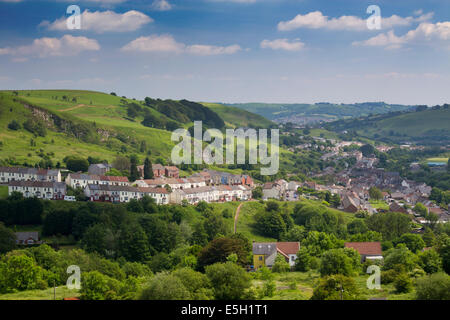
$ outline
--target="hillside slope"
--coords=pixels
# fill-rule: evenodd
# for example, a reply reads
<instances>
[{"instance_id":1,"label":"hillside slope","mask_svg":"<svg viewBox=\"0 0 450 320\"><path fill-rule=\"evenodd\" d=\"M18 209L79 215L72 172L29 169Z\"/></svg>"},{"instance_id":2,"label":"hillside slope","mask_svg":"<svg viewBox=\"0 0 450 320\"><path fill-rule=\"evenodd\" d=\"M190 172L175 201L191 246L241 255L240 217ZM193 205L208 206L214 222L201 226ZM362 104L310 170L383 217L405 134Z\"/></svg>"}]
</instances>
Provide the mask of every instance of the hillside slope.
<instances>
[{"instance_id":1,"label":"hillside slope","mask_svg":"<svg viewBox=\"0 0 450 320\"><path fill-rule=\"evenodd\" d=\"M257 114L246 111L235 107L214 103L201 103L219 115L225 122L227 126L234 128L238 127L261 128L268 128L275 125L273 122Z\"/></svg>"},{"instance_id":2,"label":"hillside slope","mask_svg":"<svg viewBox=\"0 0 450 320\"><path fill-rule=\"evenodd\" d=\"M390 105L383 102L369 102L367 103L345 104L319 103L313 104L274 104L256 103L234 104L225 104L228 106L233 106L262 116L273 121L280 122L308 123L320 121L331 121L340 119L367 116L371 114L381 114L391 112L408 110L411 106L395 105Z\"/></svg>"},{"instance_id":3,"label":"hillside slope","mask_svg":"<svg viewBox=\"0 0 450 320\"><path fill-rule=\"evenodd\" d=\"M324 125L328 130L339 131L350 130L355 131L358 135L372 139L388 142L400 143L413 142L421 144L445 145L450 143L450 105L444 105L427 109L427 110L399 113L393 113L357 119L342 120Z\"/></svg>"}]
</instances>

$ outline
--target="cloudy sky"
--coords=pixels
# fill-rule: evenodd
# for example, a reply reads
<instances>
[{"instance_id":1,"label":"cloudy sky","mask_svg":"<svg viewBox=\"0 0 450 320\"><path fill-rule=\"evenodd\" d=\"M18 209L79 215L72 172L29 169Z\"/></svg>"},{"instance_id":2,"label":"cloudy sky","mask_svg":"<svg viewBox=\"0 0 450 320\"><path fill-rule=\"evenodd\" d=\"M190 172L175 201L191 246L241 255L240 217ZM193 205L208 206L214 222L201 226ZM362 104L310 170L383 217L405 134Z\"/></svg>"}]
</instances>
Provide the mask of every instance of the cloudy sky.
<instances>
[{"instance_id":1,"label":"cloudy sky","mask_svg":"<svg viewBox=\"0 0 450 320\"><path fill-rule=\"evenodd\" d=\"M197 101L232 102L277 102L288 103L385 101L391 103L436 105L450 102L450 0L369 0L135 0L88 0L80 1L0 0L0 89L85 89L105 91L140 99L146 96L177 99L184 98ZM67 29L68 5L75 5L81 8L81 30ZM378 5L381 10L381 29L368 29L367 19L372 15L366 11L370 5Z\"/></svg>"}]
</instances>

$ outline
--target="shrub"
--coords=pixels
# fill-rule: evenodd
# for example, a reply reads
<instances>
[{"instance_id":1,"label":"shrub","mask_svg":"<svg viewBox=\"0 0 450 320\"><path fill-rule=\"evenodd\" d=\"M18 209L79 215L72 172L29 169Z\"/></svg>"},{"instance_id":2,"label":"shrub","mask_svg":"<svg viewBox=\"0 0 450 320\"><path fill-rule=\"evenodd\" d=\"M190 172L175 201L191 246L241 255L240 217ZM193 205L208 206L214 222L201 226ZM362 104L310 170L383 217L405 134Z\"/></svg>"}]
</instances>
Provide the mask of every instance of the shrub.
<instances>
[{"instance_id":1,"label":"shrub","mask_svg":"<svg viewBox=\"0 0 450 320\"><path fill-rule=\"evenodd\" d=\"M8 128L15 131L21 129L21 125L15 120L13 120L8 124Z\"/></svg>"},{"instance_id":2,"label":"shrub","mask_svg":"<svg viewBox=\"0 0 450 320\"><path fill-rule=\"evenodd\" d=\"M396 275L394 282L394 286L397 292L400 293L407 293L411 291L413 286L412 283L411 277L406 273L400 273Z\"/></svg>"}]
</instances>

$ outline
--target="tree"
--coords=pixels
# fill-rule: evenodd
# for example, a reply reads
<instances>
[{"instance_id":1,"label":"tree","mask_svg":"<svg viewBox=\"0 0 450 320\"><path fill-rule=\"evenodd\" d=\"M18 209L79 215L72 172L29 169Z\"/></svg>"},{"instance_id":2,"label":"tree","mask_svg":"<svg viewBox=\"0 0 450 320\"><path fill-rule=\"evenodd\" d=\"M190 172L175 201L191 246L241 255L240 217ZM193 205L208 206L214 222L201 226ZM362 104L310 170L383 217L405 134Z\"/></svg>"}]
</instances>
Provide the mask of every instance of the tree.
<instances>
[{"instance_id":1,"label":"tree","mask_svg":"<svg viewBox=\"0 0 450 320\"><path fill-rule=\"evenodd\" d=\"M122 156L117 156L113 162L113 167L118 170L121 171L126 171L130 170L130 159L126 157Z\"/></svg>"},{"instance_id":2,"label":"tree","mask_svg":"<svg viewBox=\"0 0 450 320\"><path fill-rule=\"evenodd\" d=\"M419 253L419 263L423 270L428 274L429 274L435 273L441 270L442 262L442 260L438 253L434 249L430 249L423 252Z\"/></svg>"},{"instance_id":3,"label":"tree","mask_svg":"<svg viewBox=\"0 0 450 320\"><path fill-rule=\"evenodd\" d=\"M314 290L312 295L311 300L356 300L359 296L359 292L356 284L354 279L343 275L338 274L336 275L328 276L321 278L318 286Z\"/></svg>"},{"instance_id":4,"label":"tree","mask_svg":"<svg viewBox=\"0 0 450 320\"><path fill-rule=\"evenodd\" d=\"M252 192L252 198L255 199L261 199L263 195L262 188L261 186L257 186L259 187L254 188Z\"/></svg>"},{"instance_id":5,"label":"tree","mask_svg":"<svg viewBox=\"0 0 450 320\"><path fill-rule=\"evenodd\" d=\"M386 252L384 262L383 269L386 270L394 269L398 265L402 266L406 271L412 271L417 265L418 261L417 256L412 253L404 244L400 244L395 248L390 249Z\"/></svg>"},{"instance_id":6,"label":"tree","mask_svg":"<svg viewBox=\"0 0 450 320\"><path fill-rule=\"evenodd\" d=\"M411 232L411 218L407 215L402 213L396 212L388 212L369 216L365 221L370 230L380 232L383 236L383 240L392 240L399 237L403 234Z\"/></svg>"},{"instance_id":7,"label":"tree","mask_svg":"<svg viewBox=\"0 0 450 320\"><path fill-rule=\"evenodd\" d=\"M34 259L25 255L14 255L6 258L6 263L4 267L3 273L6 283L0 284L0 286L4 286L7 291L16 290L22 291L23 290L31 290L41 288L43 284L46 288L46 285L42 279L44 271L41 267L37 266Z\"/></svg>"},{"instance_id":8,"label":"tree","mask_svg":"<svg viewBox=\"0 0 450 320\"><path fill-rule=\"evenodd\" d=\"M74 172L87 172L89 167L89 163L86 159L76 158L67 158L65 162L66 164L67 169Z\"/></svg>"},{"instance_id":9,"label":"tree","mask_svg":"<svg viewBox=\"0 0 450 320\"><path fill-rule=\"evenodd\" d=\"M419 300L450 300L450 276L444 273L436 273L418 279L416 287L416 298Z\"/></svg>"},{"instance_id":10,"label":"tree","mask_svg":"<svg viewBox=\"0 0 450 320\"><path fill-rule=\"evenodd\" d=\"M368 228L366 224L363 220L356 219L352 221L347 225L347 229L348 233L352 235L357 234L362 234L367 232L368 230Z\"/></svg>"},{"instance_id":11,"label":"tree","mask_svg":"<svg viewBox=\"0 0 450 320\"><path fill-rule=\"evenodd\" d=\"M138 160L136 155L132 155L130 158L130 177L129 175L130 181L135 181L139 179L140 177L139 173L137 168Z\"/></svg>"},{"instance_id":12,"label":"tree","mask_svg":"<svg viewBox=\"0 0 450 320\"><path fill-rule=\"evenodd\" d=\"M180 279L184 286L190 293L191 299L196 300L211 300L213 297L213 293L210 282L207 276L201 273L185 267L185 268L178 269L173 272L172 275Z\"/></svg>"},{"instance_id":13,"label":"tree","mask_svg":"<svg viewBox=\"0 0 450 320\"><path fill-rule=\"evenodd\" d=\"M272 268L272 272L280 273L284 273L290 271L290 266L288 262L286 261L285 257L279 254L278 254L275 260L274 264Z\"/></svg>"},{"instance_id":14,"label":"tree","mask_svg":"<svg viewBox=\"0 0 450 320\"><path fill-rule=\"evenodd\" d=\"M20 123L15 120L13 120L8 124L8 128L11 130L17 131L17 130L21 129L21 127Z\"/></svg>"},{"instance_id":15,"label":"tree","mask_svg":"<svg viewBox=\"0 0 450 320\"><path fill-rule=\"evenodd\" d=\"M136 223L132 223L131 225L129 224L123 226L120 230L118 238L118 247L119 255L125 258L126 260L134 262L134 261L138 261L145 262L149 257L148 239L146 234L140 225Z\"/></svg>"},{"instance_id":16,"label":"tree","mask_svg":"<svg viewBox=\"0 0 450 320\"><path fill-rule=\"evenodd\" d=\"M83 273L82 276L81 283L80 298L83 300L105 300L107 297L107 293L110 289L110 286L108 284L109 277L106 276L97 271L90 271L92 272Z\"/></svg>"},{"instance_id":17,"label":"tree","mask_svg":"<svg viewBox=\"0 0 450 320\"><path fill-rule=\"evenodd\" d=\"M3 254L14 249L16 246L16 237L14 232L4 226L3 222L0 222L0 254Z\"/></svg>"},{"instance_id":18,"label":"tree","mask_svg":"<svg viewBox=\"0 0 450 320\"><path fill-rule=\"evenodd\" d=\"M423 217L427 217L426 216L428 212L427 208L421 203L419 202L417 202L413 209L414 212L419 215Z\"/></svg>"},{"instance_id":19,"label":"tree","mask_svg":"<svg viewBox=\"0 0 450 320\"><path fill-rule=\"evenodd\" d=\"M394 282L394 286L395 288L397 293L407 293L411 291L413 287L412 281L410 276L405 272L401 272L396 275Z\"/></svg>"},{"instance_id":20,"label":"tree","mask_svg":"<svg viewBox=\"0 0 450 320\"><path fill-rule=\"evenodd\" d=\"M280 239L281 235L286 231L286 225L280 212L273 210L268 211L262 211L258 213L254 216L255 224L256 229L258 230L260 234L278 239Z\"/></svg>"},{"instance_id":21,"label":"tree","mask_svg":"<svg viewBox=\"0 0 450 320\"><path fill-rule=\"evenodd\" d=\"M143 289L140 295L139 300L188 300L192 298L192 297L189 291L184 285L180 278L170 274L166 273L159 273L152 279L147 287Z\"/></svg>"},{"instance_id":22,"label":"tree","mask_svg":"<svg viewBox=\"0 0 450 320\"><path fill-rule=\"evenodd\" d=\"M234 253L238 255L238 264L242 265L246 265L248 263L249 249L247 244L245 240L236 238L228 237L224 237L220 238L217 238L208 243L200 252L198 258L198 266L201 270L205 266L219 262L226 262L228 256Z\"/></svg>"},{"instance_id":23,"label":"tree","mask_svg":"<svg viewBox=\"0 0 450 320\"><path fill-rule=\"evenodd\" d=\"M221 215L215 213L211 213L206 219L204 222L204 227L205 231L208 236L208 240L212 240L217 237L220 236L224 236L228 234L228 227L224 219Z\"/></svg>"},{"instance_id":24,"label":"tree","mask_svg":"<svg viewBox=\"0 0 450 320\"><path fill-rule=\"evenodd\" d=\"M144 162L144 179L153 179L154 177L153 169L152 168L152 164L151 160L147 157Z\"/></svg>"},{"instance_id":25,"label":"tree","mask_svg":"<svg viewBox=\"0 0 450 320\"><path fill-rule=\"evenodd\" d=\"M336 274L340 274L348 276L351 276L359 272L361 268L360 259L360 255L354 249L346 248L341 248L337 249L332 249L327 251L323 254L321 259L320 270L321 276L331 275Z\"/></svg>"},{"instance_id":26,"label":"tree","mask_svg":"<svg viewBox=\"0 0 450 320\"><path fill-rule=\"evenodd\" d=\"M383 199L383 196L381 190L376 187L371 187L369 190L369 194L370 198L375 200L379 200Z\"/></svg>"},{"instance_id":27,"label":"tree","mask_svg":"<svg viewBox=\"0 0 450 320\"><path fill-rule=\"evenodd\" d=\"M295 265L295 269L298 271L305 272L310 270L311 266L311 262L312 258L308 251L307 247L302 246L297 254L296 264Z\"/></svg>"},{"instance_id":28,"label":"tree","mask_svg":"<svg viewBox=\"0 0 450 320\"><path fill-rule=\"evenodd\" d=\"M420 235L416 234L412 234L408 233L409 234L403 234L399 239L395 241L396 244L400 243L404 243L408 249L412 251L414 253L416 253L424 248L425 244L425 243Z\"/></svg>"},{"instance_id":29,"label":"tree","mask_svg":"<svg viewBox=\"0 0 450 320\"><path fill-rule=\"evenodd\" d=\"M250 277L245 270L236 264L229 262L224 263L217 263L206 267L206 274L210 281L213 289L214 295L217 300L239 300L245 297L245 292L251 285Z\"/></svg>"},{"instance_id":30,"label":"tree","mask_svg":"<svg viewBox=\"0 0 450 320\"><path fill-rule=\"evenodd\" d=\"M367 144L360 147L360 151L362 152L363 156L368 157L369 157L375 153L375 149L372 145L368 144Z\"/></svg>"}]
</instances>

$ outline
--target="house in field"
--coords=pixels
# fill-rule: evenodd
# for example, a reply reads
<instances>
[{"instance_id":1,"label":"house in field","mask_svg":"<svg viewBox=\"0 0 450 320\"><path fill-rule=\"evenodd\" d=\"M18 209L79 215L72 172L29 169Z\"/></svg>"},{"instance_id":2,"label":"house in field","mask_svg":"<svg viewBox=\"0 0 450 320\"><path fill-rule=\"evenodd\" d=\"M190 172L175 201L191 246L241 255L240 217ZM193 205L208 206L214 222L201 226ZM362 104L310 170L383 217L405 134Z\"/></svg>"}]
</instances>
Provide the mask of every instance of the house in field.
<instances>
[{"instance_id":1,"label":"house in field","mask_svg":"<svg viewBox=\"0 0 450 320\"><path fill-rule=\"evenodd\" d=\"M22 193L23 196L27 198L32 197L36 197L41 199L54 200L63 200L66 193L66 184L62 182L33 181L11 181L8 185L8 194L10 195L14 192Z\"/></svg>"},{"instance_id":2,"label":"house in field","mask_svg":"<svg viewBox=\"0 0 450 320\"><path fill-rule=\"evenodd\" d=\"M141 198L141 194L139 189L129 186L122 186L102 184L88 184L84 191L85 195L92 201L97 202L111 202L115 203L120 202L128 202L133 199L137 200Z\"/></svg>"},{"instance_id":3,"label":"house in field","mask_svg":"<svg viewBox=\"0 0 450 320\"><path fill-rule=\"evenodd\" d=\"M91 164L88 169L88 173L91 175L104 175L108 172L109 172L112 167L111 165L103 163L98 163L100 164Z\"/></svg>"},{"instance_id":4,"label":"house in field","mask_svg":"<svg viewBox=\"0 0 450 320\"><path fill-rule=\"evenodd\" d=\"M346 242L345 244L345 248L352 248L354 249L360 254L361 258L361 262L365 262L367 260L379 260L383 259L382 251L380 242Z\"/></svg>"},{"instance_id":5,"label":"house in field","mask_svg":"<svg viewBox=\"0 0 450 320\"><path fill-rule=\"evenodd\" d=\"M0 183L6 184L12 181L31 181L54 182L61 182L61 175L60 170L46 169L29 168L15 167L0 167Z\"/></svg>"},{"instance_id":6,"label":"house in field","mask_svg":"<svg viewBox=\"0 0 450 320\"><path fill-rule=\"evenodd\" d=\"M21 245L31 245L38 244L42 243L39 238L39 232L37 231L31 231L27 232L17 232L15 233L16 239L16 244Z\"/></svg>"},{"instance_id":7,"label":"house in field","mask_svg":"<svg viewBox=\"0 0 450 320\"><path fill-rule=\"evenodd\" d=\"M253 264L255 269L258 269L264 266L271 268L273 265L278 254L282 255L289 264L291 268L295 265L295 262L297 258L297 254L300 248L300 242L271 242L267 243L259 242L253 242Z\"/></svg>"}]
</instances>

